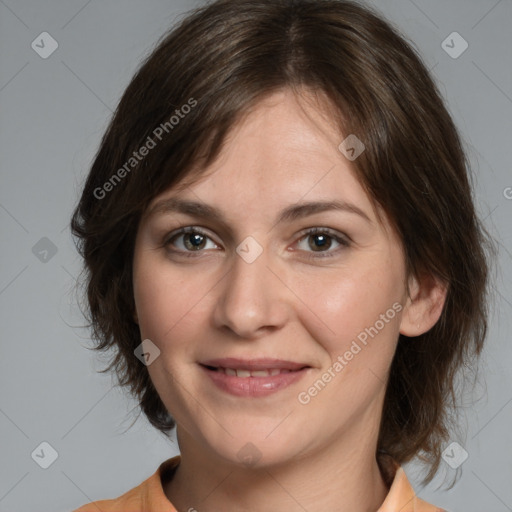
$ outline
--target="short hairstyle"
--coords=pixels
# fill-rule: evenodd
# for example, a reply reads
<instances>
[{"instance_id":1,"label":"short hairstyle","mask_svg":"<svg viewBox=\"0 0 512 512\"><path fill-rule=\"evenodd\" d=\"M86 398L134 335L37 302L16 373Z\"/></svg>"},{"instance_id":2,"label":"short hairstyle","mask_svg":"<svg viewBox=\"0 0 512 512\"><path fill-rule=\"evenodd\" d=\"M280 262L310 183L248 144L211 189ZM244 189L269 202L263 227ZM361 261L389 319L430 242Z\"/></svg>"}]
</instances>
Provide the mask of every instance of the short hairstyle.
<instances>
[{"instance_id":1,"label":"short hairstyle","mask_svg":"<svg viewBox=\"0 0 512 512\"><path fill-rule=\"evenodd\" d=\"M216 159L229 132L263 99L278 91L310 92L325 99L331 121L340 134L340 143L348 134L355 134L367 148L351 165L373 204L381 206L402 242L408 276L433 275L447 285L447 295L440 319L431 330L413 339L400 335L390 371L377 447L402 464L417 456L431 468L423 483L431 482L440 464L443 443L447 440L453 420L449 409L456 404L455 383L458 370L481 353L486 334L488 318L490 238L475 212L470 171L461 140L433 79L413 47L390 24L361 4L342 0L219 0L192 11L161 39L130 81L101 141L71 222L78 249L83 256L88 318L97 350L115 349L107 371L114 371L120 385L128 388L153 426L166 434L176 425L152 384L148 371L133 354L141 341L139 328L134 319L132 266L135 238L141 217L153 198L187 179L197 177Z\"/></svg>"}]
</instances>

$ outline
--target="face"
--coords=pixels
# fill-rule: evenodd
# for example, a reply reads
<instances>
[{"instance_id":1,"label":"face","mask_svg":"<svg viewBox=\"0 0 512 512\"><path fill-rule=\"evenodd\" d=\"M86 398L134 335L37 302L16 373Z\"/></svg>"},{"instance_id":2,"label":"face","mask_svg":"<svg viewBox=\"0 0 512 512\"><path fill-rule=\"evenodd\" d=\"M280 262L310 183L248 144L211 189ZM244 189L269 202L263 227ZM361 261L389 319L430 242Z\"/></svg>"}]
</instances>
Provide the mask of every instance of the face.
<instances>
[{"instance_id":1,"label":"face","mask_svg":"<svg viewBox=\"0 0 512 512\"><path fill-rule=\"evenodd\" d=\"M340 441L377 435L389 367L393 358L406 303L405 268L401 244L387 221L380 225L370 201L338 147L342 139L323 112L311 102L298 102L291 92L283 91L260 103L233 131L217 160L197 182L155 197L140 224L135 247L133 277L137 319L143 340L149 339L161 353L148 367L154 386L182 433L203 451L235 464L252 459L254 464L278 464L332 448Z\"/></svg>"}]
</instances>

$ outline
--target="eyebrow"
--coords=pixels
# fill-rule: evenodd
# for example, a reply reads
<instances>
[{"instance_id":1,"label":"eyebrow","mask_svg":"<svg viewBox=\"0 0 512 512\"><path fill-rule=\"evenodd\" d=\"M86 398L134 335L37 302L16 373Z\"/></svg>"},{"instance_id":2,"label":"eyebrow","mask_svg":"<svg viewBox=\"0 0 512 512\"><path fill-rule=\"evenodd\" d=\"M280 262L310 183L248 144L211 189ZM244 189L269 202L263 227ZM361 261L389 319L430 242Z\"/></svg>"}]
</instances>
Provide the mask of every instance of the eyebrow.
<instances>
[{"instance_id":1,"label":"eyebrow","mask_svg":"<svg viewBox=\"0 0 512 512\"><path fill-rule=\"evenodd\" d=\"M334 200L330 201L319 201L298 203L290 206L282 210L277 217L276 224L293 221L302 218L318 213L331 210L347 212L360 216L369 223L373 223L368 214L354 204L339 200ZM148 218L157 214L173 213L173 212L186 214L215 221L226 226L228 225L226 218L220 210L205 203L194 201L175 198L168 198L157 202L148 213Z\"/></svg>"}]
</instances>

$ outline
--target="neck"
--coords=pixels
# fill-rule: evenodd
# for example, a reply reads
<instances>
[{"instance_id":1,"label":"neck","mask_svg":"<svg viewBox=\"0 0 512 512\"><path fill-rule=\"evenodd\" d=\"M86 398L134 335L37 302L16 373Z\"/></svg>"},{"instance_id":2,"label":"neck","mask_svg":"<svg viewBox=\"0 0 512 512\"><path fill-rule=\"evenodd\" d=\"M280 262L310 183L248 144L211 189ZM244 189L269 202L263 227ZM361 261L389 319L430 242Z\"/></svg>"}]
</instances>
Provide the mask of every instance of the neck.
<instances>
[{"instance_id":1,"label":"neck","mask_svg":"<svg viewBox=\"0 0 512 512\"><path fill-rule=\"evenodd\" d=\"M181 461L171 481L164 485L164 492L179 512L199 511L204 512L213 512L221 510L236 510L242 512L258 512L272 510L285 510L291 512L318 512L327 510L335 512L376 512L383 502L389 490L380 472L376 457L376 435L371 443L367 436L371 432L361 432L352 436L340 435L338 440L312 452L281 464L249 468L231 463L200 447L187 434L177 429L181 455Z\"/></svg>"}]
</instances>

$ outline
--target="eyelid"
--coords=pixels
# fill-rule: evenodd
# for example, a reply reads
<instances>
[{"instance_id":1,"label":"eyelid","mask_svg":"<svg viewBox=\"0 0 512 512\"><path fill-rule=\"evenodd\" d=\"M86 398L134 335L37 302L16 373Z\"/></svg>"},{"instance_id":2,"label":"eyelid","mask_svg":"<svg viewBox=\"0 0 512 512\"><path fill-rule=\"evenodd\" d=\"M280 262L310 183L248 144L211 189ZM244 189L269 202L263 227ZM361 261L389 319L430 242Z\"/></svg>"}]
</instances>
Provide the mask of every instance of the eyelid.
<instances>
[{"instance_id":1,"label":"eyelid","mask_svg":"<svg viewBox=\"0 0 512 512\"><path fill-rule=\"evenodd\" d=\"M181 235L189 233L196 233L204 236L208 238L213 241L216 245L220 245L210 233L206 230L198 226L192 225L188 225L180 227L165 235L163 241L162 245L166 246L170 243L172 239ZM176 251L179 252L184 252L182 251Z\"/></svg>"},{"instance_id":2,"label":"eyelid","mask_svg":"<svg viewBox=\"0 0 512 512\"><path fill-rule=\"evenodd\" d=\"M320 233L328 235L335 239L339 239L340 241L348 244L354 242L346 233L335 230L331 228L319 226L318 227L306 228L302 233L300 240L308 235Z\"/></svg>"},{"instance_id":3,"label":"eyelid","mask_svg":"<svg viewBox=\"0 0 512 512\"><path fill-rule=\"evenodd\" d=\"M334 257L344 250L348 248L352 245L352 241L348 235L326 227L312 227L314 228L309 228L304 231L302 236L295 242L295 244L299 243L309 236L317 234L324 234L337 242L341 246L331 251L305 251L305 259L314 259Z\"/></svg>"}]
</instances>

